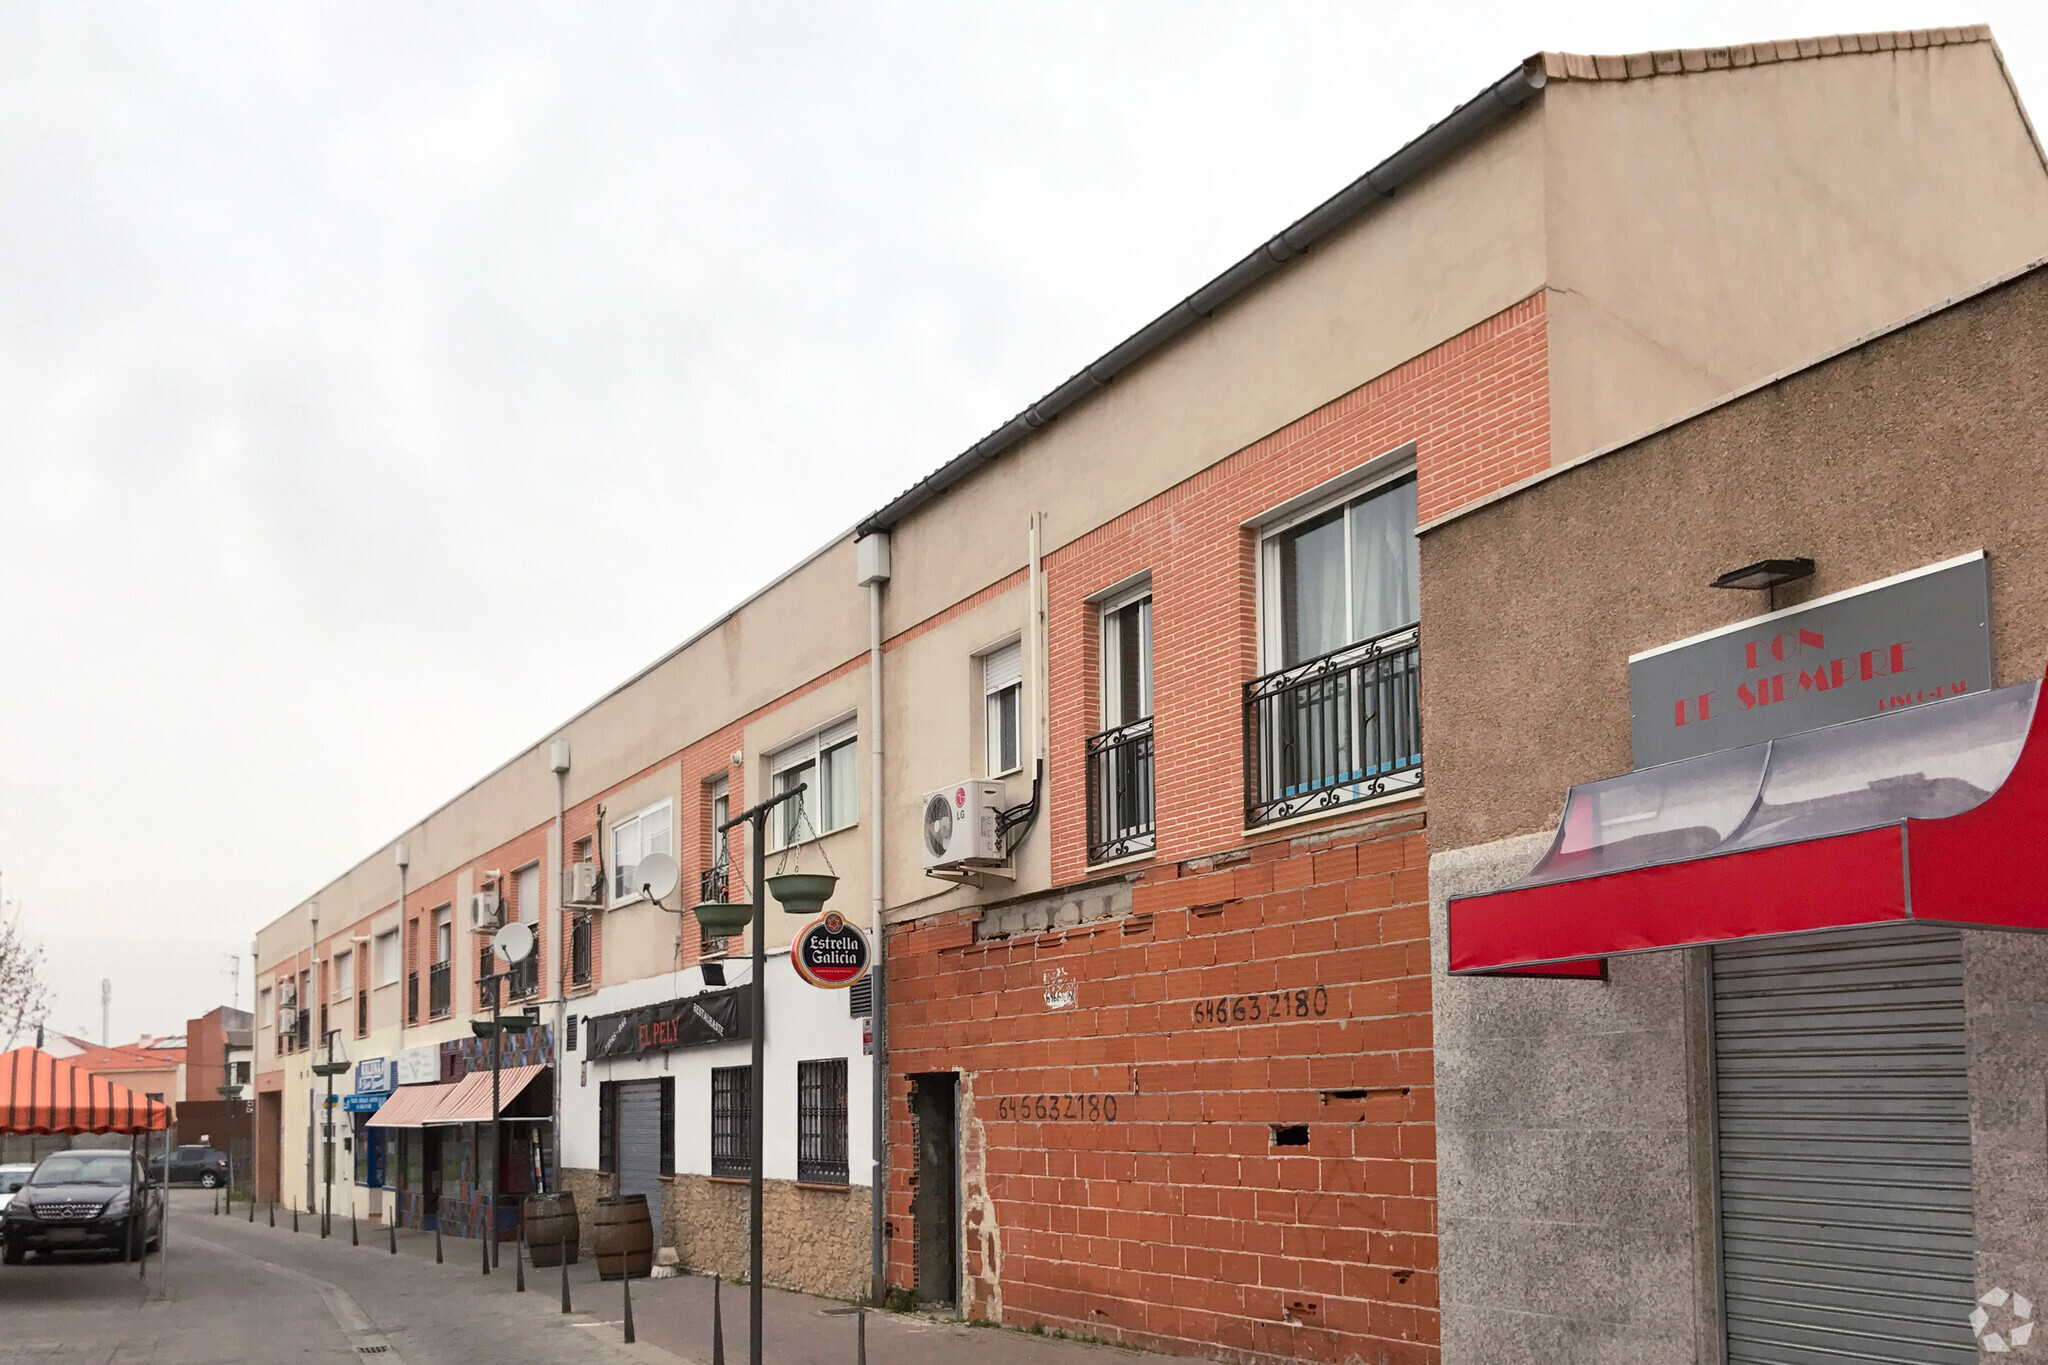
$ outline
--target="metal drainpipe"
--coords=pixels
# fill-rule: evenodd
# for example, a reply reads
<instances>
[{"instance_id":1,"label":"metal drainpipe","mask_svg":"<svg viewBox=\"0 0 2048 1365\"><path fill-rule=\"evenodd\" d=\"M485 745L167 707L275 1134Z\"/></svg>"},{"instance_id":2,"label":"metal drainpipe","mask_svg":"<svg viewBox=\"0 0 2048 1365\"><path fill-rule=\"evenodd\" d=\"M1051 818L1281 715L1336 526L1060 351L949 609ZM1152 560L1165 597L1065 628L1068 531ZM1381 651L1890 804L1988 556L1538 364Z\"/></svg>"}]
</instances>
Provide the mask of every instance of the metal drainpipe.
<instances>
[{"instance_id":1,"label":"metal drainpipe","mask_svg":"<svg viewBox=\"0 0 2048 1365\"><path fill-rule=\"evenodd\" d=\"M551 767L556 763L557 809L555 820L555 866L551 869L554 935L556 950L553 966L554 980L551 989L554 999L553 1031L555 1064L551 1132L551 1161L555 1189L550 1193L559 1193L563 1185L562 1164L563 1093L566 1085L566 1056L564 1051L565 997L562 983L570 947L569 925L562 919L561 892L564 857L566 783L568 754L566 741L561 741L562 751L558 756L551 751Z\"/></svg>"},{"instance_id":2,"label":"metal drainpipe","mask_svg":"<svg viewBox=\"0 0 2048 1365\"><path fill-rule=\"evenodd\" d=\"M887 533L883 533L863 576L869 591L870 639L869 759L870 795L871 910L874 942L871 972L872 1066L871 1281L869 1302L878 1307L887 1301L886 1207L889 1184L888 1120L889 1112L886 965L886 901L884 883L884 766L882 593L889 574Z\"/></svg>"}]
</instances>

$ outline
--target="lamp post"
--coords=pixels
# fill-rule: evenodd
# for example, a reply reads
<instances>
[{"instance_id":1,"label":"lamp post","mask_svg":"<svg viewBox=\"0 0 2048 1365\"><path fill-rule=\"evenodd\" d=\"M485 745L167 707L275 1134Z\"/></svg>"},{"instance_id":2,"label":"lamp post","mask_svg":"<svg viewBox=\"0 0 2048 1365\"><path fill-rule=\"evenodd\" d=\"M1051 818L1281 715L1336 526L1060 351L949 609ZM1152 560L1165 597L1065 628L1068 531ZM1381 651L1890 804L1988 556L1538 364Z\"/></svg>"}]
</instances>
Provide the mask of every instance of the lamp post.
<instances>
[{"instance_id":1,"label":"lamp post","mask_svg":"<svg viewBox=\"0 0 2048 1365\"><path fill-rule=\"evenodd\" d=\"M530 1006L509 1017L500 1013L500 989L511 973L510 968L530 955L532 948L530 932L523 946L515 938L509 946L502 929L492 943L497 952L506 958L508 970L485 973L479 980L489 993L491 1015L489 1019L472 1020L472 1033L479 1038L489 1037L491 1041L492 1097L490 1129L492 1154L487 1218L489 1243L486 1270L498 1260L498 1239L497 1220L503 1162L500 1115L501 1102L502 1034L509 1023L514 1023L522 1030L533 1028L538 1022L539 1008ZM522 946L524 951L507 951Z\"/></svg>"},{"instance_id":2,"label":"lamp post","mask_svg":"<svg viewBox=\"0 0 2048 1365\"><path fill-rule=\"evenodd\" d=\"M316 1076L324 1078L327 1084L322 1117L323 1180L323 1207L321 1213L321 1238L327 1237L330 1231L332 1190L335 1163L333 1114L335 1109L334 1077L348 1071L350 1064L345 1055L337 1056L338 1048L336 1041L340 1029L326 1031L323 1040L328 1060L313 1064L312 1071Z\"/></svg>"},{"instance_id":3,"label":"lamp post","mask_svg":"<svg viewBox=\"0 0 2048 1365\"><path fill-rule=\"evenodd\" d=\"M765 830L768 817L775 808L802 795L808 784L799 784L742 811L718 826L719 836L741 825L748 826L752 868L751 903L744 907L705 902L696 907L700 925L710 931L729 931L743 923L742 913L752 920L751 1058L749 1098L749 1365L761 1365L763 1304L763 1204L765 989Z\"/></svg>"}]
</instances>

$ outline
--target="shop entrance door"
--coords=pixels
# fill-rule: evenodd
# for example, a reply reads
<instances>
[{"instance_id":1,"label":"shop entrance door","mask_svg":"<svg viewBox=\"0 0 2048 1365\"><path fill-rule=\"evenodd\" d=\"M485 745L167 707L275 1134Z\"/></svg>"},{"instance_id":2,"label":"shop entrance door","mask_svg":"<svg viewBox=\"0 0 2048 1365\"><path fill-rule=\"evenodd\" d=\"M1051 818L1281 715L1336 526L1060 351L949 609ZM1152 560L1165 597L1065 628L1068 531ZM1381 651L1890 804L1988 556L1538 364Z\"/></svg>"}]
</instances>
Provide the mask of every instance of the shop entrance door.
<instances>
[{"instance_id":1,"label":"shop entrance door","mask_svg":"<svg viewBox=\"0 0 2048 1365\"><path fill-rule=\"evenodd\" d=\"M1978 1359L1968 1318L1974 1299L1971 1157L1960 936L1955 931L1909 926L1724 945L1714 950L1714 1059L1724 1314L1728 1365L1806 1365L1810 1362L1875 1361L1968 1365Z\"/></svg>"},{"instance_id":2,"label":"shop entrance door","mask_svg":"<svg viewBox=\"0 0 2048 1365\"><path fill-rule=\"evenodd\" d=\"M619 1193L623 1196L645 1195L650 1217L660 1227L663 1214L661 1195L662 1080L620 1082L616 1088Z\"/></svg>"},{"instance_id":3,"label":"shop entrance door","mask_svg":"<svg viewBox=\"0 0 2048 1365\"><path fill-rule=\"evenodd\" d=\"M914 1297L923 1303L952 1304L958 1301L958 1257L957 1076L951 1072L913 1076L910 1103L916 1144L912 1199L915 1266Z\"/></svg>"}]
</instances>

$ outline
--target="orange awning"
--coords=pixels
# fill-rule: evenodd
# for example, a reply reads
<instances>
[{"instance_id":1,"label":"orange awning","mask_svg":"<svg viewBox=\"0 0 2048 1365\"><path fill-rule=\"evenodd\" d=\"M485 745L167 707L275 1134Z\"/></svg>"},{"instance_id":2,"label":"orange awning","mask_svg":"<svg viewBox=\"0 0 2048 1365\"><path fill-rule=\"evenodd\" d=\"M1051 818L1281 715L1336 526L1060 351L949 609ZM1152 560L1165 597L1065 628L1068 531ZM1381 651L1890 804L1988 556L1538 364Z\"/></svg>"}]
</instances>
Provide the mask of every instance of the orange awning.
<instances>
[{"instance_id":1,"label":"orange awning","mask_svg":"<svg viewBox=\"0 0 2048 1365\"><path fill-rule=\"evenodd\" d=\"M65 1060L32 1047L22 1047L0 1055L0 1132L34 1135L136 1133L169 1129L170 1108L109 1080L86 1073Z\"/></svg>"},{"instance_id":2,"label":"orange awning","mask_svg":"<svg viewBox=\"0 0 2048 1365\"><path fill-rule=\"evenodd\" d=\"M367 1120L366 1127L421 1127L430 1120L460 1086L460 1082L402 1085Z\"/></svg>"},{"instance_id":3,"label":"orange awning","mask_svg":"<svg viewBox=\"0 0 2048 1365\"><path fill-rule=\"evenodd\" d=\"M492 1072L486 1069L472 1072L454 1085L454 1092L426 1123L447 1124L492 1121ZM536 1078L546 1069L542 1064L503 1067L498 1073L499 1114Z\"/></svg>"}]
</instances>

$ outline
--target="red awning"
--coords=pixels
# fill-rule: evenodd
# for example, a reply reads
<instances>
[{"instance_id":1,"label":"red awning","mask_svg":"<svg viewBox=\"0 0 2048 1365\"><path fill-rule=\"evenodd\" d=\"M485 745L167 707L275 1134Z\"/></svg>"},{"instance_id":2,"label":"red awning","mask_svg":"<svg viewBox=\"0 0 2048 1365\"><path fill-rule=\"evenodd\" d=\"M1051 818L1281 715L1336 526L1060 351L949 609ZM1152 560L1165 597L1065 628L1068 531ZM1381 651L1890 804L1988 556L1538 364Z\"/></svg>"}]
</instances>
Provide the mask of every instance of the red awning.
<instances>
[{"instance_id":1,"label":"red awning","mask_svg":"<svg viewBox=\"0 0 2048 1365\"><path fill-rule=\"evenodd\" d=\"M457 1082L402 1085L367 1119L366 1128L401 1127L420 1127L433 1120L434 1116L459 1087Z\"/></svg>"},{"instance_id":2,"label":"red awning","mask_svg":"<svg viewBox=\"0 0 2048 1365\"><path fill-rule=\"evenodd\" d=\"M490 1122L492 1118L492 1072L486 1069L474 1071L452 1086L452 1092L426 1123L435 1125L474 1122ZM498 1095L500 1112L546 1069L542 1064L502 1067L498 1074Z\"/></svg>"},{"instance_id":3,"label":"red awning","mask_svg":"<svg viewBox=\"0 0 2048 1365\"><path fill-rule=\"evenodd\" d=\"M1750 746L1676 762L1573 788L1549 852L1523 881L1491 893L1450 898L1449 957L1453 974L1597 975L1608 955L1907 920L1980 927L2048 930L2048 720L2036 705L2042 684L2027 684L1919 705Z\"/></svg>"},{"instance_id":4,"label":"red awning","mask_svg":"<svg viewBox=\"0 0 2048 1365\"><path fill-rule=\"evenodd\" d=\"M110 1080L86 1073L65 1060L30 1046L0 1054L0 1132L31 1135L137 1133L169 1129L169 1108Z\"/></svg>"}]
</instances>

